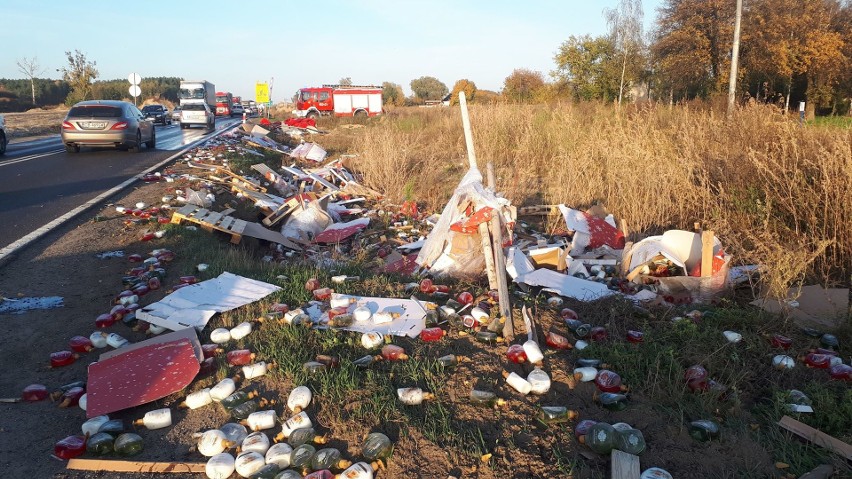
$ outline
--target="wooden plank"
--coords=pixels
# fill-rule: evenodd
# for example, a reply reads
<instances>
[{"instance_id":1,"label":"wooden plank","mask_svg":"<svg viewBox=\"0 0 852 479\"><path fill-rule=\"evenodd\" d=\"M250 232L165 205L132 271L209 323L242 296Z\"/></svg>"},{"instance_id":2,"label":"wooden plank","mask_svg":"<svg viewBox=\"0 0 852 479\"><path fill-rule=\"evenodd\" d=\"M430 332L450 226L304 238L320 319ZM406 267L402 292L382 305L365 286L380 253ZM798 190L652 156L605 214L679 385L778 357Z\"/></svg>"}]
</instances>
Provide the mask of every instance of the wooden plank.
<instances>
[{"instance_id":1,"label":"wooden plank","mask_svg":"<svg viewBox=\"0 0 852 479\"><path fill-rule=\"evenodd\" d=\"M627 242L622 252L621 267L621 275L626 276L629 272L630 264L632 260L632 256L633 242Z\"/></svg>"},{"instance_id":2,"label":"wooden plank","mask_svg":"<svg viewBox=\"0 0 852 479\"><path fill-rule=\"evenodd\" d=\"M503 238L499 212L491 219L489 226L492 238L492 247L495 258L495 266L497 278L499 308L501 316L506 320L503 327L503 335L504 339L507 343L514 340L514 328L511 303L506 278L506 262L503 247ZM488 186L492 191L496 191L496 176L493 162L487 162L487 176Z\"/></svg>"},{"instance_id":3,"label":"wooden plank","mask_svg":"<svg viewBox=\"0 0 852 479\"><path fill-rule=\"evenodd\" d=\"M205 473L206 463L164 462L147 462L116 460L88 459L73 458L68 461L67 469L75 470L96 471L123 472L156 473Z\"/></svg>"},{"instance_id":4,"label":"wooden plank","mask_svg":"<svg viewBox=\"0 0 852 479\"><path fill-rule=\"evenodd\" d=\"M638 479L640 476L640 461L638 456L614 449L611 453L611 479Z\"/></svg>"},{"instance_id":5,"label":"wooden plank","mask_svg":"<svg viewBox=\"0 0 852 479\"><path fill-rule=\"evenodd\" d=\"M701 277L712 277L713 260L714 231L707 231L702 231L701 235L702 245L701 270Z\"/></svg>"},{"instance_id":6,"label":"wooden plank","mask_svg":"<svg viewBox=\"0 0 852 479\"><path fill-rule=\"evenodd\" d=\"M852 446L821 431L785 415L777 424L783 428L817 445L827 449L849 460L852 460Z\"/></svg>"}]
</instances>

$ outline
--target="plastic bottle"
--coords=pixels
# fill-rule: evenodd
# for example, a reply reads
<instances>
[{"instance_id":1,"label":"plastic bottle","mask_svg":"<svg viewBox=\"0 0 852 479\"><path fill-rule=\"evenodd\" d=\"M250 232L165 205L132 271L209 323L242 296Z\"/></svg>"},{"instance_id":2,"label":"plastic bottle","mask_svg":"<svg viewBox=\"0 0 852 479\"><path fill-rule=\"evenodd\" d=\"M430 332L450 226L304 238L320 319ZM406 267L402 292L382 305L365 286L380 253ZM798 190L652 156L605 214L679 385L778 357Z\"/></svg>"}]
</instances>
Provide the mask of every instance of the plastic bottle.
<instances>
[{"instance_id":1,"label":"plastic bottle","mask_svg":"<svg viewBox=\"0 0 852 479\"><path fill-rule=\"evenodd\" d=\"M58 351L50 354L50 367L54 368L66 366L72 364L79 356L75 353L70 352L72 351Z\"/></svg>"},{"instance_id":2,"label":"plastic bottle","mask_svg":"<svg viewBox=\"0 0 852 479\"><path fill-rule=\"evenodd\" d=\"M351 326L354 322L354 315L346 313L333 316L329 316L329 320L328 325L331 327L335 327L339 328Z\"/></svg>"},{"instance_id":3,"label":"plastic bottle","mask_svg":"<svg viewBox=\"0 0 852 479\"><path fill-rule=\"evenodd\" d=\"M527 380L531 386L530 392L534 394L541 395L546 394L549 390L551 386L551 380L548 374L540 368L536 367L527 375Z\"/></svg>"},{"instance_id":4,"label":"plastic bottle","mask_svg":"<svg viewBox=\"0 0 852 479\"><path fill-rule=\"evenodd\" d=\"M100 331L95 331L88 337L93 347L98 349L106 347L107 343L107 335Z\"/></svg>"},{"instance_id":5,"label":"plastic bottle","mask_svg":"<svg viewBox=\"0 0 852 479\"><path fill-rule=\"evenodd\" d=\"M494 344L502 342L503 338L496 333L491 331L486 330L482 330L477 332L475 336L477 341L489 344Z\"/></svg>"},{"instance_id":6,"label":"plastic bottle","mask_svg":"<svg viewBox=\"0 0 852 479\"><path fill-rule=\"evenodd\" d=\"M325 444L327 441L327 437L318 435L313 427L302 427L291 431L287 439L288 444L294 448L306 443L321 444Z\"/></svg>"},{"instance_id":7,"label":"plastic bottle","mask_svg":"<svg viewBox=\"0 0 852 479\"><path fill-rule=\"evenodd\" d=\"M343 459L340 450L333 448L324 448L317 451L311 459L310 464L311 469L316 471L325 469L342 470L348 468L353 462Z\"/></svg>"},{"instance_id":8,"label":"plastic bottle","mask_svg":"<svg viewBox=\"0 0 852 479\"><path fill-rule=\"evenodd\" d=\"M252 322L245 321L236 326L229 331L232 340L239 340L245 337L252 332Z\"/></svg>"},{"instance_id":9,"label":"plastic bottle","mask_svg":"<svg viewBox=\"0 0 852 479\"><path fill-rule=\"evenodd\" d=\"M231 454L225 453L220 453L211 457L207 462L205 468L205 473L209 479L227 479L235 472L235 459Z\"/></svg>"},{"instance_id":10,"label":"plastic bottle","mask_svg":"<svg viewBox=\"0 0 852 479\"><path fill-rule=\"evenodd\" d=\"M844 364L836 364L831 366L829 370L830 377L835 380L845 381L848 382L852 381L852 366Z\"/></svg>"},{"instance_id":11,"label":"plastic bottle","mask_svg":"<svg viewBox=\"0 0 852 479\"><path fill-rule=\"evenodd\" d=\"M420 405L425 400L431 400L435 397L433 393L425 392L420 387L410 387L408 388L398 388L397 391L398 397L403 404L408 405Z\"/></svg>"},{"instance_id":12,"label":"plastic bottle","mask_svg":"<svg viewBox=\"0 0 852 479\"><path fill-rule=\"evenodd\" d=\"M147 429L157 429L167 427L172 424L172 418L171 411L168 407L147 412L142 419L137 420L132 423L136 426L144 425Z\"/></svg>"},{"instance_id":13,"label":"plastic bottle","mask_svg":"<svg viewBox=\"0 0 852 479\"><path fill-rule=\"evenodd\" d=\"M262 468L265 464L264 456L256 452L243 452L238 455L235 460L235 470L242 477L247 478Z\"/></svg>"},{"instance_id":14,"label":"plastic bottle","mask_svg":"<svg viewBox=\"0 0 852 479\"><path fill-rule=\"evenodd\" d=\"M313 445L305 443L293 449L291 456L291 467L295 469L306 469L309 465L313 457L316 453L316 449Z\"/></svg>"},{"instance_id":15,"label":"plastic bottle","mask_svg":"<svg viewBox=\"0 0 852 479\"><path fill-rule=\"evenodd\" d=\"M365 333L361 336L361 343L364 348L369 350L374 349L384 343L384 338L382 334L377 332L372 331Z\"/></svg>"},{"instance_id":16,"label":"plastic bottle","mask_svg":"<svg viewBox=\"0 0 852 479\"><path fill-rule=\"evenodd\" d=\"M807 367L821 369L828 369L834 364L839 364L843 362L838 357L829 355L813 353L809 353L799 359L804 362Z\"/></svg>"},{"instance_id":17,"label":"plastic bottle","mask_svg":"<svg viewBox=\"0 0 852 479\"><path fill-rule=\"evenodd\" d=\"M242 365L242 369L243 377L247 380L253 379L265 375L268 371L268 370L274 367L274 363L267 363L263 361L259 361L259 362L243 366Z\"/></svg>"},{"instance_id":18,"label":"plastic bottle","mask_svg":"<svg viewBox=\"0 0 852 479\"><path fill-rule=\"evenodd\" d=\"M75 387L69 389L63 393L60 399L59 407L64 408L74 406L78 404L80 399L85 393L85 389L82 387Z\"/></svg>"},{"instance_id":19,"label":"plastic bottle","mask_svg":"<svg viewBox=\"0 0 852 479\"><path fill-rule=\"evenodd\" d=\"M312 291L313 296L316 300L321 301L325 301L329 300L334 292L334 290L325 286L324 288L319 288Z\"/></svg>"},{"instance_id":20,"label":"plastic bottle","mask_svg":"<svg viewBox=\"0 0 852 479\"><path fill-rule=\"evenodd\" d=\"M508 384L517 391L524 395L529 394L532 389L532 386L527 380L513 372L509 373L503 370L502 374Z\"/></svg>"},{"instance_id":21,"label":"plastic bottle","mask_svg":"<svg viewBox=\"0 0 852 479\"><path fill-rule=\"evenodd\" d=\"M98 316L95 321L96 328L109 328L117 322L116 318L110 314L106 313Z\"/></svg>"},{"instance_id":22,"label":"plastic bottle","mask_svg":"<svg viewBox=\"0 0 852 479\"><path fill-rule=\"evenodd\" d=\"M508 349L506 354L508 359L514 363L520 364L526 362L527 360L526 354L522 345L518 344L512 344Z\"/></svg>"},{"instance_id":23,"label":"plastic bottle","mask_svg":"<svg viewBox=\"0 0 852 479\"><path fill-rule=\"evenodd\" d=\"M48 397L49 393L45 385L38 384L30 384L24 388L21 395L21 399L25 401L32 402L44 400Z\"/></svg>"},{"instance_id":24,"label":"plastic bottle","mask_svg":"<svg viewBox=\"0 0 852 479\"><path fill-rule=\"evenodd\" d=\"M235 392L236 388L236 385L233 379L229 378L225 378L218 383L209 390L209 395L212 401L220 402Z\"/></svg>"},{"instance_id":25,"label":"plastic bottle","mask_svg":"<svg viewBox=\"0 0 852 479\"><path fill-rule=\"evenodd\" d=\"M708 441L719 436L719 425L713 421L707 420L697 420L691 422L689 425L689 432L690 436L699 441Z\"/></svg>"},{"instance_id":26,"label":"plastic bottle","mask_svg":"<svg viewBox=\"0 0 852 479\"><path fill-rule=\"evenodd\" d=\"M358 462L349 467L336 477L348 479L374 479L374 467L364 462Z\"/></svg>"},{"instance_id":27,"label":"plastic bottle","mask_svg":"<svg viewBox=\"0 0 852 479\"><path fill-rule=\"evenodd\" d=\"M228 364L234 366L241 366L249 364L256 358L256 354L247 349L242 349L238 350L229 351L226 356Z\"/></svg>"},{"instance_id":28,"label":"plastic bottle","mask_svg":"<svg viewBox=\"0 0 852 479\"><path fill-rule=\"evenodd\" d=\"M539 414L539 419L546 424L550 424L563 423L578 417L578 412L567 408L563 406L543 406Z\"/></svg>"},{"instance_id":29,"label":"plastic bottle","mask_svg":"<svg viewBox=\"0 0 852 479\"><path fill-rule=\"evenodd\" d=\"M138 454L143 450L144 444L143 438L139 435L135 433L123 433L117 436L113 446L116 453L123 456L132 456Z\"/></svg>"},{"instance_id":30,"label":"plastic bottle","mask_svg":"<svg viewBox=\"0 0 852 479\"><path fill-rule=\"evenodd\" d=\"M369 320L371 318L372 314L371 310L365 306L360 306L355 308L352 313L353 317L356 322L361 322Z\"/></svg>"},{"instance_id":31,"label":"plastic bottle","mask_svg":"<svg viewBox=\"0 0 852 479\"><path fill-rule=\"evenodd\" d=\"M560 312L560 317L564 320L570 319L577 320L579 316L578 315L575 311L569 308L563 308Z\"/></svg>"},{"instance_id":32,"label":"plastic bottle","mask_svg":"<svg viewBox=\"0 0 852 479\"><path fill-rule=\"evenodd\" d=\"M323 372L327 370L328 366L320 362L314 361L309 361L305 363L304 362L302 370L309 374L314 374Z\"/></svg>"},{"instance_id":33,"label":"plastic bottle","mask_svg":"<svg viewBox=\"0 0 852 479\"><path fill-rule=\"evenodd\" d=\"M312 399L312 391L306 386L300 386L293 389L288 397L287 406L294 414L298 413L307 407Z\"/></svg>"},{"instance_id":34,"label":"plastic bottle","mask_svg":"<svg viewBox=\"0 0 852 479\"><path fill-rule=\"evenodd\" d=\"M372 363L376 361L376 357L371 355L367 355L353 361L352 364L361 369L365 369L371 365ZM382 356L378 356L379 360Z\"/></svg>"},{"instance_id":35,"label":"plastic bottle","mask_svg":"<svg viewBox=\"0 0 852 479\"><path fill-rule=\"evenodd\" d=\"M238 423L230 422L223 425L219 428L225 435L226 439L236 444L241 444L242 442L248 434L246 427Z\"/></svg>"},{"instance_id":36,"label":"plastic bottle","mask_svg":"<svg viewBox=\"0 0 852 479\"><path fill-rule=\"evenodd\" d=\"M579 442L586 445L592 450L597 453L605 455L610 453L615 446L615 441L616 431L610 424L599 422L591 426L587 434L579 437Z\"/></svg>"},{"instance_id":37,"label":"plastic bottle","mask_svg":"<svg viewBox=\"0 0 852 479\"><path fill-rule=\"evenodd\" d=\"M258 431L259 432L253 432L245 437L241 443L240 450L243 451L251 451L260 453L265 455L270 447L270 441L266 434Z\"/></svg>"},{"instance_id":38,"label":"plastic bottle","mask_svg":"<svg viewBox=\"0 0 852 479\"><path fill-rule=\"evenodd\" d=\"M622 384L621 376L611 370L600 370L595 377L594 381L599 390L603 392L622 392L627 390L628 388Z\"/></svg>"},{"instance_id":39,"label":"plastic bottle","mask_svg":"<svg viewBox=\"0 0 852 479\"><path fill-rule=\"evenodd\" d=\"M290 469L279 472L273 479L303 479L303 475L301 473L291 469Z\"/></svg>"},{"instance_id":40,"label":"plastic bottle","mask_svg":"<svg viewBox=\"0 0 852 479\"><path fill-rule=\"evenodd\" d=\"M390 456L393 449L393 445L389 438L385 434L378 432L374 432L367 435L362 445L362 454L368 461L379 461L384 462Z\"/></svg>"},{"instance_id":41,"label":"plastic bottle","mask_svg":"<svg viewBox=\"0 0 852 479\"><path fill-rule=\"evenodd\" d=\"M86 450L86 437L81 435L71 435L55 443L54 448L54 456L62 460L67 460L82 455Z\"/></svg>"},{"instance_id":42,"label":"plastic bottle","mask_svg":"<svg viewBox=\"0 0 852 479\"><path fill-rule=\"evenodd\" d=\"M226 410L231 410L241 404L245 403L245 402L258 396L258 392L254 391L241 390L235 392L224 398L219 401Z\"/></svg>"},{"instance_id":43,"label":"plastic bottle","mask_svg":"<svg viewBox=\"0 0 852 479\"><path fill-rule=\"evenodd\" d=\"M593 381L598 374L598 370L594 367L582 367L578 368L575 368L573 372L573 376L577 381L586 382Z\"/></svg>"},{"instance_id":44,"label":"plastic bottle","mask_svg":"<svg viewBox=\"0 0 852 479\"><path fill-rule=\"evenodd\" d=\"M336 476L328 469L321 469L323 470L318 470L311 473L304 477L304 479L332 479ZM278 477L274 479L279 479Z\"/></svg>"},{"instance_id":45,"label":"plastic bottle","mask_svg":"<svg viewBox=\"0 0 852 479\"><path fill-rule=\"evenodd\" d=\"M643 332L634 330L628 330L626 334L626 338L628 342L635 344L642 343L644 339L644 335Z\"/></svg>"},{"instance_id":46,"label":"plastic bottle","mask_svg":"<svg viewBox=\"0 0 852 479\"><path fill-rule=\"evenodd\" d=\"M265 454L265 462L268 464L276 464L281 469L285 469L290 466L290 461L293 449L289 444L282 442L271 445L267 450Z\"/></svg>"},{"instance_id":47,"label":"plastic bottle","mask_svg":"<svg viewBox=\"0 0 852 479\"><path fill-rule=\"evenodd\" d=\"M586 419L578 422L574 428L575 437L580 438L578 437L582 436L589 433L588 432L593 425L597 423L597 421Z\"/></svg>"},{"instance_id":48,"label":"plastic bottle","mask_svg":"<svg viewBox=\"0 0 852 479\"><path fill-rule=\"evenodd\" d=\"M422 330L419 336L422 341L427 342L440 341L446 333L442 328L438 327L434 327L430 328L426 328Z\"/></svg>"},{"instance_id":49,"label":"plastic bottle","mask_svg":"<svg viewBox=\"0 0 852 479\"><path fill-rule=\"evenodd\" d=\"M382 356L384 359L393 361L400 360L406 360L410 357L405 353L405 350L400 346L389 344L383 347L381 351Z\"/></svg>"},{"instance_id":50,"label":"plastic bottle","mask_svg":"<svg viewBox=\"0 0 852 479\"><path fill-rule=\"evenodd\" d=\"M686 369L684 373L684 381L688 382L695 380L704 380L708 377L708 373L706 369L702 366L698 365L693 365Z\"/></svg>"},{"instance_id":51,"label":"plastic bottle","mask_svg":"<svg viewBox=\"0 0 852 479\"><path fill-rule=\"evenodd\" d=\"M252 400L248 400L236 406L230 410L231 417L236 421L240 421L241 422L247 419L249 415L257 411L260 407L259 401Z\"/></svg>"},{"instance_id":52,"label":"plastic bottle","mask_svg":"<svg viewBox=\"0 0 852 479\"><path fill-rule=\"evenodd\" d=\"M222 344L226 343L232 339L231 336L230 330L223 328L217 328L210 332L210 341L217 344Z\"/></svg>"},{"instance_id":53,"label":"plastic bottle","mask_svg":"<svg viewBox=\"0 0 852 479\"><path fill-rule=\"evenodd\" d=\"M273 464L265 464L251 475L249 479L275 479L279 473L280 469L277 465Z\"/></svg>"},{"instance_id":54,"label":"plastic bottle","mask_svg":"<svg viewBox=\"0 0 852 479\"><path fill-rule=\"evenodd\" d=\"M599 342L606 341L608 337L608 334L605 328L600 326L597 326L590 329L589 336L592 341Z\"/></svg>"},{"instance_id":55,"label":"plastic bottle","mask_svg":"<svg viewBox=\"0 0 852 479\"><path fill-rule=\"evenodd\" d=\"M580 351L588 347L589 345L590 344L586 341L582 340L577 340L573 345L576 350Z\"/></svg>"},{"instance_id":56,"label":"plastic bottle","mask_svg":"<svg viewBox=\"0 0 852 479\"><path fill-rule=\"evenodd\" d=\"M470 394L469 398L471 403L478 406L489 407L498 407L506 404L505 400L497 397L495 393L488 391L473 389Z\"/></svg>"},{"instance_id":57,"label":"plastic bottle","mask_svg":"<svg viewBox=\"0 0 852 479\"><path fill-rule=\"evenodd\" d=\"M305 289L310 292L314 291L320 287L320 283L318 279L314 278L311 278L305 282Z\"/></svg>"},{"instance_id":58,"label":"plastic bottle","mask_svg":"<svg viewBox=\"0 0 852 479\"><path fill-rule=\"evenodd\" d=\"M523 348L526 354L528 361L533 364L537 364L541 362L544 356L536 342L530 339L523 344Z\"/></svg>"},{"instance_id":59,"label":"plastic bottle","mask_svg":"<svg viewBox=\"0 0 852 479\"><path fill-rule=\"evenodd\" d=\"M770 342L773 347L779 348L787 350L792 346L793 340L790 338L777 333L770 335Z\"/></svg>"},{"instance_id":60,"label":"plastic bottle","mask_svg":"<svg viewBox=\"0 0 852 479\"><path fill-rule=\"evenodd\" d=\"M795 365L795 361L792 357L785 355L777 355L773 357L772 363L774 368L781 370L788 369L792 369Z\"/></svg>"},{"instance_id":61,"label":"plastic bottle","mask_svg":"<svg viewBox=\"0 0 852 479\"><path fill-rule=\"evenodd\" d=\"M606 409L613 411L620 411L625 409L627 405L627 396L623 394L613 393L599 393L595 398L600 405Z\"/></svg>"},{"instance_id":62,"label":"plastic bottle","mask_svg":"<svg viewBox=\"0 0 852 479\"><path fill-rule=\"evenodd\" d=\"M250 414L245 420L245 424L251 431L259 431L272 428L276 425L277 417L274 410L265 410L263 411L257 411Z\"/></svg>"},{"instance_id":63,"label":"plastic bottle","mask_svg":"<svg viewBox=\"0 0 852 479\"><path fill-rule=\"evenodd\" d=\"M229 441L221 430L215 429L208 430L203 433L193 435L197 440L197 449L200 454L209 457L219 454L235 445L235 443Z\"/></svg>"},{"instance_id":64,"label":"plastic bottle","mask_svg":"<svg viewBox=\"0 0 852 479\"><path fill-rule=\"evenodd\" d=\"M94 348L90 339L79 335L72 337L69 341L69 346L73 352L83 353L87 353Z\"/></svg>"},{"instance_id":65,"label":"plastic bottle","mask_svg":"<svg viewBox=\"0 0 852 479\"><path fill-rule=\"evenodd\" d=\"M574 348L570 342L567 337L554 330L550 330L546 336L546 344L551 348L559 350L568 350Z\"/></svg>"},{"instance_id":66,"label":"plastic bottle","mask_svg":"<svg viewBox=\"0 0 852 479\"><path fill-rule=\"evenodd\" d=\"M646 449L646 444L642 431L632 428L627 429L616 429L615 448L624 452L635 455L640 455Z\"/></svg>"},{"instance_id":67,"label":"plastic bottle","mask_svg":"<svg viewBox=\"0 0 852 479\"><path fill-rule=\"evenodd\" d=\"M282 431L275 437L276 441L280 441L288 437L294 430L302 428L309 428L313 427L313 423L305 411L303 411L287 419L282 425Z\"/></svg>"},{"instance_id":68,"label":"plastic bottle","mask_svg":"<svg viewBox=\"0 0 852 479\"><path fill-rule=\"evenodd\" d=\"M728 342L733 343L737 343L741 341L742 340L742 336L741 334L734 331L726 330L727 331L723 331L723 335Z\"/></svg>"},{"instance_id":69,"label":"plastic bottle","mask_svg":"<svg viewBox=\"0 0 852 479\"><path fill-rule=\"evenodd\" d=\"M110 434L116 436L124 432L125 430L124 424L122 420L118 419L113 419L105 422L99 426L97 432L102 432Z\"/></svg>"},{"instance_id":70,"label":"plastic bottle","mask_svg":"<svg viewBox=\"0 0 852 479\"><path fill-rule=\"evenodd\" d=\"M83 423L81 427L83 435L87 436L91 436L95 434L103 424L110 420L107 415L102 415L89 419Z\"/></svg>"},{"instance_id":71,"label":"plastic bottle","mask_svg":"<svg viewBox=\"0 0 852 479\"><path fill-rule=\"evenodd\" d=\"M663 469L655 467L652 467L642 472L640 479L673 479L672 475Z\"/></svg>"}]
</instances>

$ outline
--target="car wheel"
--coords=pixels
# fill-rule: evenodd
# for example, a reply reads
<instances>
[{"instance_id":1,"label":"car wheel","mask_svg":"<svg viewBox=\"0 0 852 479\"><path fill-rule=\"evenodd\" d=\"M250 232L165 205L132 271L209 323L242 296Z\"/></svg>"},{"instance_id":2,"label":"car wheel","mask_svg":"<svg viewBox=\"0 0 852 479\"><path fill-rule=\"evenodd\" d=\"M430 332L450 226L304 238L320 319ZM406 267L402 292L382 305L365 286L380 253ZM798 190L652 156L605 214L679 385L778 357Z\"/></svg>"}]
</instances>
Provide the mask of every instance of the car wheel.
<instances>
[{"instance_id":1,"label":"car wheel","mask_svg":"<svg viewBox=\"0 0 852 479\"><path fill-rule=\"evenodd\" d=\"M141 132L137 130L136 139L135 138L135 143L131 148L130 146L129 150L134 153L137 153L141 152L142 143Z\"/></svg>"},{"instance_id":2,"label":"car wheel","mask_svg":"<svg viewBox=\"0 0 852 479\"><path fill-rule=\"evenodd\" d=\"M7 139L5 135L5 132L1 131L0 132L0 155L4 155L6 151L7 145Z\"/></svg>"},{"instance_id":3,"label":"car wheel","mask_svg":"<svg viewBox=\"0 0 852 479\"><path fill-rule=\"evenodd\" d=\"M71 153L79 153L80 149L81 148L77 145L70 144L66 144L65 147L66 152Z\"/></svg>"},{"instance_id":4,"label":"car wheel","mask_svg":"<svg viewBox=\"0 0 852 479\"><path fill-rule=\"evenodd\" d=\"M319 114L316 112L311 112L306 115L308 119L309 118L315 120L316 122L319 118Z\"/></svg>"},{"instance_id":5,"label":"car wheel","mask_svg":"<svg viewBox=\"0 0 852 479\"><path fill-rule=\"evenodd\" d=\"M146 144L147 148L152 149L156 148L156 138L155 129L152 128L151 135L151 139Z\"/></svg>"}]
</instances>

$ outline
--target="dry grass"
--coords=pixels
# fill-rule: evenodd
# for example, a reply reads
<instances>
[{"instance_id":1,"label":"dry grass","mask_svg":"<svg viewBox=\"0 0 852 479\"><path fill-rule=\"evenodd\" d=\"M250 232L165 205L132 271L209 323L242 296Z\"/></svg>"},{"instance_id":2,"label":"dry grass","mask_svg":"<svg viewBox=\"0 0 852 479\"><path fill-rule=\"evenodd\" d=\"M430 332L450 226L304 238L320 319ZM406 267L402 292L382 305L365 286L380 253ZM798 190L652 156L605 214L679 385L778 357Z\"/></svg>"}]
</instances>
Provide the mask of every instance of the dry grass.
<instances>
[{"instance_id":1,"label":"dry grass","mask_svg":"<svg viewBox=\"0 0 852 479\"><path fill-rule=\"evenodd\" d=\"M32 110L27 112L17 113L7 113L3 115L6 121L7 136L11 139L50 134L59 134L63 119L67 113L67 109L63 109L45 110Z\"/></svg>"},{"instance_id":2,"label":"dry grass","mask_svg":"<svg viewBox=\"0 0 852 479\"><path fill-rule=\"evenodd\" d=\"M771 109L758 106L744 109L731 121L709 108L663 106L619 109L598 104L564 104L560 105L471 105L470 112L480 169L491 160L498 170L498 188L517 205L558 202L579 207L600 203L627 221L632 231L647 235L671 228L691 229L694 221L716 231L728 249L742 262L766 264L772 268L770 283L776 293L807 276L828 283L849 278L852 255L852 128L802 127ZM410 196L438 210L466 169L466 153L458 109L396 109L356 136L353 148L361 157L356 165L364 174L366 183L398 202Z\"/></svg>"}]
</instances>

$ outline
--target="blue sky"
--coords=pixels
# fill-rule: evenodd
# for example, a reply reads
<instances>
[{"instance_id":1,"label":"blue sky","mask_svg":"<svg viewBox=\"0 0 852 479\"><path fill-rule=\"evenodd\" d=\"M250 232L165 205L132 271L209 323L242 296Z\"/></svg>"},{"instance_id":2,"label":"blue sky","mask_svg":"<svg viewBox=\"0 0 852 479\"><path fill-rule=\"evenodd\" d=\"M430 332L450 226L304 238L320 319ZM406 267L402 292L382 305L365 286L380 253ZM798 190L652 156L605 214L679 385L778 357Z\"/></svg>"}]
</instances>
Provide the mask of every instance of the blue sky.
<instances>
[{"instance_id":1,"label":"blue sky","mask_svg":"<svg viewBox=\"0 0 852 479\"><path fill-rule=\"evenodd\" d=\"M499 91L505 78L517 67L549 73L554 67L553 57L560 44L572 35L599 35L607 31L602 9L616 7L618 0L542 0L527 2L500 0L481 1L447 0L376 0L225 2L188 0L96 1L43 0L39 2L0 0L0 78L24 78L15 65L16 59L37 57L45 72L42 77L59 78L56 69L66 65L64 51L78 49L96 63L102 79L126 78L131 71L145 76L171 76L212 81L218 89L253 99L255 81L272 82L273 101L289 98L299 87L333 83L346 76L356 84L398 83L410 95L409 81L424 76L434 76L451 88L458 79L467 78L483 89ZM661 0L643 0L646 30L650 28Z\"/></svg>"}]
</instances>

